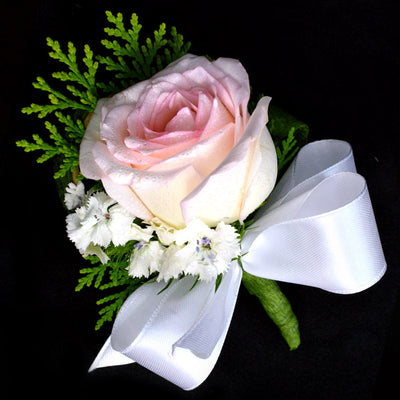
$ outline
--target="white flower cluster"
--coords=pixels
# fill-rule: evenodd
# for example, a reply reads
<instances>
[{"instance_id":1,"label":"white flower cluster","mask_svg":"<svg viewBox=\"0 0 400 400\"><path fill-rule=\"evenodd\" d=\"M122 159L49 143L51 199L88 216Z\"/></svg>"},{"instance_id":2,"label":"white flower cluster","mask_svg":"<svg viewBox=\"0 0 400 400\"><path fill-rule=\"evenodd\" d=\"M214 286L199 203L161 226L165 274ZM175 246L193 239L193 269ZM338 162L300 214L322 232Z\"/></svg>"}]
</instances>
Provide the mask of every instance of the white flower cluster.
<instances>
[{"instance_id":1,"label":"white flower cluster","mask_svg":"<svg viewBox=\"0 0 400 400\"><path fill-rule=\"evenodd\" d=\"M198 276L200 280L209 281L226 272L232 259L240 255L240 244L238 235L235 229L230 225L220 222L214 230L198 219L192 220L184 229L176 230L164 224L158 219L151 222L160 241L139 242L132 254L129 270L129 274L134 277L147 276L154 272L158 272L158 281L163 280L167 281L172 278L178 278L181 273Z\"/></svg>"},{"instance_id":2,"label":"white flower cluster","mask_svg":"<svg viewBox=\"0 0 400 400\"><path fill-rule=\"evenodd\" d=\"M83 184L79 181L78 185L69 184L65 198L65 203L68 209L72 205L76 206L75 212L68 215L66 219L68 236L83 255L97 255L103 264L107 262L109 258L102 249L108 247L111 242L116 246L126 244L129 240L148 241L152 236L153 229L151 227L143 228L133 222L135 218L112 199L103 192L96 192L89 196L85 196Z\"/></svg>"},{"instance_id":3,"label":"white flower cluster","mask_svg":"<svg viewBox=\"0 0 400 400\"><path fill-rule=\"evenodd\" d=\"M83 255L96 254L103 263L107 262L108 258L102 248L108 247L111 242L116 246L125 244L132 239L136 241L130 260L128 272L131 277L149 277L153 272L158 272L158 281L179 277L182 273L197 276L201 280L209 281L226 272L232 259L240 255L240 246L239 235L232 226L221 222L214 228L209 227L199 219L192 220L185 228L177 230L157 218L153 219L147 227L143 228L134 222L135 218L117 203L103 192L96 192L89 196L85 194L82 182L75 185L71 183L67 189L65 197L65 203L69 209L75 208L75 212L67 215L67 231L69 237Z\"/></svg>"}]
</instances>

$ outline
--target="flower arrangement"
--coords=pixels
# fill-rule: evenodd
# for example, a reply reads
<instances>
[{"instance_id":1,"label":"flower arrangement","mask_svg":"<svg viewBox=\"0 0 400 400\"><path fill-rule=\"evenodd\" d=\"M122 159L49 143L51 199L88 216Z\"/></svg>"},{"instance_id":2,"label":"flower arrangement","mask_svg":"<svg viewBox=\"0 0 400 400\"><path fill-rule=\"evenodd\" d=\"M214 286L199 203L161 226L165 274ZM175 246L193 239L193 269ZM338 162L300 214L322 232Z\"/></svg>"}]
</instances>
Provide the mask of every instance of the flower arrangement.
<instances>
[{"instance_id":1,"label":"flower arrangement","mask_svg":"<svg viewBox=\"0 0 400 400\"><path fill-rule=\"evenodd\" d=\"M52 88L43 78L37 78L34 87L49 93L50 104L32 104L22 112L44 118L50 142L35 134L32 143L22 139L16 143L26 151L42 151L38 163L53 159L60 194L68 211L66 226L68 236L82 255L91 265L81 269L76 291L91 286L108 293L97 302L102 306L96 330L116 317L111 336L90 369L136 361L184 389L193 389L206 378L218 358L232 315L240 282L259 298L265 310L279 328L291 350L301 345L298 322L288 301L274 279L311 285L342 294L362 290L376 282L384 274L385 266L371 210L368 216L368 235L362 231L346 233L348 222L340 226L344 239L364 248L368 271L360 273L357 260L347 255L340 260L330 256L330 248L313 244L309 237L323 237L332 225L324 220L333 217L336 224L345 220L359 198L369 206L365 182L356 174L350 146L344 142L334 141L312 144L300 149L307 141L308 126L270 103L271 98L260 95L257 100L251 99L249 76L239 61L228 58L210 59L188 53L190 46L173 27L168 37L164 23L141 45L139 38L141 27L135 14L131 16L130 27L126 29L122 14L105 13L113 27L104 28L109 37L101 42L111 55L95 57L89 45L84 46L84 58L78 63L76 47L70 42L65 54L58 42L48 39L51 57L67 66L67 71L56 72L51 76L65 84L66 93ZM344 282L336 265L342 261L357 277ZM372 258L365 243L373 237L375 251ZM347 195L324 201L335 189ZM352 222L358 223L357 211L352 211ZM102 65L105 79L96 78Z\"/></svg>"}]
</instances>

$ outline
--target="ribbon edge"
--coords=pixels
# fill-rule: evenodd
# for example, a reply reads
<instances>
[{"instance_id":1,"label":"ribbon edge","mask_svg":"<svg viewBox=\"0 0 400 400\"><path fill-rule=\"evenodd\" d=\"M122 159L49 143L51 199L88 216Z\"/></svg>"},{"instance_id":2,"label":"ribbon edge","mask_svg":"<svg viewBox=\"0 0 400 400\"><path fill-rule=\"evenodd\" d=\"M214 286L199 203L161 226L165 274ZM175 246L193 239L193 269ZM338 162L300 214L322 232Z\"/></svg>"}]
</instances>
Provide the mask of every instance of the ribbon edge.
<instances>
[{"instance_id":1,"label":"ribbon edge","mask_svg":"<svg viewBox=\"0 0 400 400\"><path fill-rule=\"evenodd\" d=\"M384 275L387 270L387 263L385 262L377 274L368 281L368 283L364 283L356 287L354 290L350 291L342 290L344 291L336 290L329 290L329 292L336 294L346 295L350 295L359 293L374 286ZM327 290L323 289L321 289L325 291Z\"/></svg>"}]
</instances>

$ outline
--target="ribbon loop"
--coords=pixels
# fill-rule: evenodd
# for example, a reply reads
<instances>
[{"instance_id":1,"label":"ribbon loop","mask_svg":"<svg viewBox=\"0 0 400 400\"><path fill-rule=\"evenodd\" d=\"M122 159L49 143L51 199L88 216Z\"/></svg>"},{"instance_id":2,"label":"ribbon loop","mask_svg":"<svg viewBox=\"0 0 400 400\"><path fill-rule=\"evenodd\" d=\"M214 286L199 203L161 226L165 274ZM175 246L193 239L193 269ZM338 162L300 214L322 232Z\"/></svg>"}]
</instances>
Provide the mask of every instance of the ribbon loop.
<instances>
[{"instance_id":1,"label":"ribbon loop","mask_svg":"<svg viewBox=\"0 0 400 400\"><path fill-rule=\"evenodd\" d=\"M277 206L313 188L320 182L327 177L340 172L356 172L353 154L350 144L344 141L331 139L312 142L301 149L283 176L277 184L270 197L267 207Z\"/></svg>"},{"instance_id":2,"label":"ribbon loop","mask_svg":"<svg viewBox=\"0 0 400 400\"><path fill-rule=\"evenodd\" d=\"M365 180L356 171L351 146L346 142L335 140L325 140L312 143L303 147L278 184L266 205L258 210L253 224L242 240L242 264L245 271L260 277L312 286L337 293L354 293L365 289L377 282L387 269ZM165 284L154 283L141 286L124 303L115 321L111 336L106 342L90 369L106 366L124 364L135 361L175 384L186 390L193 389L203 382L212 370L219 356L232 316L243 271L233 262L215 293L215 282L199 282L193 289L194 278L187 277L173 282L167 290L159 294Z\"/></svg>"},{"instance_id":3,"label":"ribbon loop","mask_svg":"<svg viewBox=\"0 0 400 400\"><path fill-rule=\"evenodd\" d=\"M342 172L325 179L313 189L266 213L256 221L255 228L249 231L242 243L244 250L248 252L242 258L243 267L248 273L265 278L317 287L332 292L344 294L354 293L363 290L377 282L386 270L386 265L365 180L359 174Z\"/></svg>"}]
</instances>

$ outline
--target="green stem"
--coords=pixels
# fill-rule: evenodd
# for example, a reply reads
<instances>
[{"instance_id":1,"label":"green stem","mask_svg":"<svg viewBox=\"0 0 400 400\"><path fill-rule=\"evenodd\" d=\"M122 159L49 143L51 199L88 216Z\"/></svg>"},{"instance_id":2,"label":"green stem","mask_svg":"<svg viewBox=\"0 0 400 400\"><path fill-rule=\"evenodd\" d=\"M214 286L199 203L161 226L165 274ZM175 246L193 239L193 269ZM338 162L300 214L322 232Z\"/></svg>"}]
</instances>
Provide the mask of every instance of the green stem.
<instances>
[{"instance_id":1,"label":"green stem","mask_svg":"<svg viewBox=\"0 0 400 400\"><path fill-rule=\"evenodd\" d=\"M283 337L289 346L290 350L295 350L300 344L300 336L298 324L298 321L294 313L288 300L282 292L275 281L257 277L248 273L243 271L242 281L249 293L258 297L263 307L267 313L280 330Z\"/></svg>"}]
</instances>

